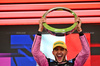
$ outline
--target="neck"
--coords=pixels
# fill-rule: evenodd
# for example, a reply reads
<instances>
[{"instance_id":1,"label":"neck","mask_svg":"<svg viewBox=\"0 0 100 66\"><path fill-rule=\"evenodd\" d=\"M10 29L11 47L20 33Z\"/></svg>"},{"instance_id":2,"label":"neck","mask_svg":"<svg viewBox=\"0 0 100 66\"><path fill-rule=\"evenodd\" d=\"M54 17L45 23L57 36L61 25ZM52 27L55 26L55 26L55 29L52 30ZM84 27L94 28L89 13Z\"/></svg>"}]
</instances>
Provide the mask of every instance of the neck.
<instances>
[{"instance_id":1,"label":"neck","mask_svg":"<svg viewBox=\"0 0 100 66\"><path fill-rule=\"evenodd\" d=\"M59 62L57 63L62 64L66 63L66 59L64 58L65 59L61 62Z\"/></svg>"},{"instance_id":2,"label":"neck","mask_svg":"<svg viewBox=\"0 0 100 66\"><path fill-rule=\"evenodd\" d=\"M59 62L59 64L62 64L67 63L65 61L63 62Z\"/></svg>"}]
</instances>

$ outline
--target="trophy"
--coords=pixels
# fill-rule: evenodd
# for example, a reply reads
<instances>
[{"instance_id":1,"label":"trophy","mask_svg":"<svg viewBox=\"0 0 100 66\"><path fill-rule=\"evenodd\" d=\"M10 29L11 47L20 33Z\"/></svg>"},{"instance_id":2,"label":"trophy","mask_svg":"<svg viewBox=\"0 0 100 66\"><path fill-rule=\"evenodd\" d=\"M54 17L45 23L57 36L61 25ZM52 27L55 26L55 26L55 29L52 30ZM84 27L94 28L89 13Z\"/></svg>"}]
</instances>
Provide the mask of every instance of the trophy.
<instances>
[{"instance_id":1,"label":"trophy","mask_svg":"<svg viewBox=\"0 0 100 66\"><path fill-rule=\"evenodd\" d=\"M79 22L74 22L74 24L69 27L65 28L60 28L60 29L49 26L45 21L43 24L43 25L47 32L48 32L53 35L58 36L62 36L67 35L72 33L76 30L78 23ZM53 11L59 11L57 10L65 11L69 12L74 15L75 21L77 17L77 16L71 9L63 7L56 7L52 8L45 12L43 16L41 17L46 18L47 14Z\"/></svg>"}]
</instances>

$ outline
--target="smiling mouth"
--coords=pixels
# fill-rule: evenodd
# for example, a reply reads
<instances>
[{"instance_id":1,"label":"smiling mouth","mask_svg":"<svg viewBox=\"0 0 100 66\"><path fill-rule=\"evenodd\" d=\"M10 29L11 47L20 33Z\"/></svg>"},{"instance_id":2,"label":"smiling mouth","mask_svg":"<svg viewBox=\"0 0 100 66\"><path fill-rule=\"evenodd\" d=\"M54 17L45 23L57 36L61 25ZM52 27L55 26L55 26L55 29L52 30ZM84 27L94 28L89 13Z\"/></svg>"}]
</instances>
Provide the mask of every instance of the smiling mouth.
<instances>
[{"instance_id":1,"label":"smiling mouth","mask_svg":"<svg viewBox=\"0 0 100 66\"><path fill-rule=\"evenodd\" d=\"M57 55L58 60L61 60L62 56L63 55Z\"/></svg>"}]
</instances>

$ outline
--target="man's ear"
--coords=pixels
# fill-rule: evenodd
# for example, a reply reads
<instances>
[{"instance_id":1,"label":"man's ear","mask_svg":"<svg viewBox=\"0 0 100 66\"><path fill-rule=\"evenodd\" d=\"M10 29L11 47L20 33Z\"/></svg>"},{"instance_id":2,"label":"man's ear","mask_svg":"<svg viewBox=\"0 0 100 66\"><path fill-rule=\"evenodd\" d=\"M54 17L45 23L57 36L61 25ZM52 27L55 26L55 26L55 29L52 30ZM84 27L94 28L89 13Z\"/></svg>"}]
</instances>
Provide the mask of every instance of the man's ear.
<instances>
[{"instance_id":1,"label":"man's ear","mask_svg":"<svg viewBox=\"0 0 100 66\"><path fill-rule=\"evenodd\" d=\"M53 56L54 55L54 51L52 51Z\"/></svg>"},{"instance_id":2,"label":"man's ear","mask_svg":"<svg viewBox=\"0 0 100 66\"><path fill-rule=\"evenodd\" d=\"M66 56L68 53L68 51L66 51Z\"/></svg>"}]
</instances>

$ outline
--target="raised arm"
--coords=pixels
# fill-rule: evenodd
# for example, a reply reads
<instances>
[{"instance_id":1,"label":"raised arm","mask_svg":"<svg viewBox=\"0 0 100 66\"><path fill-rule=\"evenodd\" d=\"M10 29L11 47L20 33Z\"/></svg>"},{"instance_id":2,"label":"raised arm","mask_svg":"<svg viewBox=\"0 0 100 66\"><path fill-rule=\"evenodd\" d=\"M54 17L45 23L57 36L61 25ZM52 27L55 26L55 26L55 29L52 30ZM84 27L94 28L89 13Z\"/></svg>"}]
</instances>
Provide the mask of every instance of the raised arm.
<instances>
[{"instance_id":1,"label":"raised arm","mask_svg":"<svg viewBox=\"0 0 100 66\"><path fill-rule=\"evenodd\" d=\"M43 27L42 22L45 22L43 20L45 19L41 19L39 22L39 26L38 33L35 37L32 47L31 52L32 50L32 54L34 58L38 64L40 66L48 66L48 62L45 56L40 50L41 36L41 32L43 31Z\"/></svg>"},{"instance_id":2,"label":"raised arm","mask_svg":"<svg viewBox=\"0 0 100 66\"><path fill-rule=\"evenodd\" d=\"M88 59L90 52L90 50L89 45L85 36L86 35L83 35L81 36L80 37L81 42L82 46L82 50L81 51L76 58L74 64L74 66L83 66L87 59Z\"/></svg>"},{"instance_id":3,"label":"raised arm","mask_svg":"<svg viewBox=\"0 0 100 66\"><path fill-rule=\"evenodd\" d=\"M79 22L77 30L79 33L81 42L82 48L81 52L79 53L74 62L74 66L83 66L87 59L88 59L90 52L90 50L88 42L85 36L82 32L81 26L81 22L79 18L78 17Z\"/></svg>"}]
</instances>

